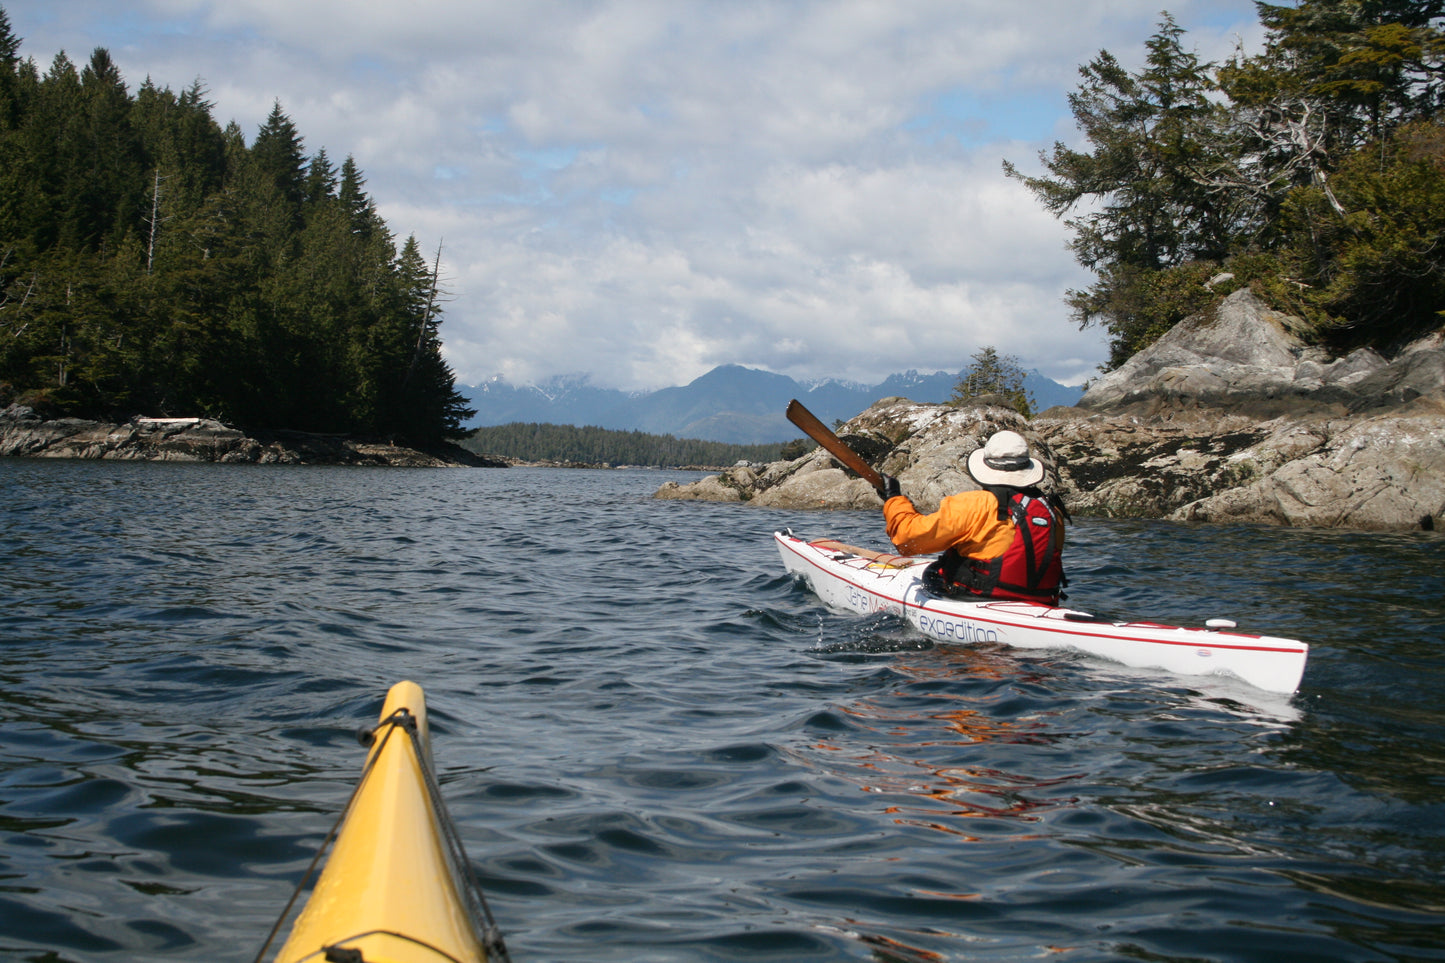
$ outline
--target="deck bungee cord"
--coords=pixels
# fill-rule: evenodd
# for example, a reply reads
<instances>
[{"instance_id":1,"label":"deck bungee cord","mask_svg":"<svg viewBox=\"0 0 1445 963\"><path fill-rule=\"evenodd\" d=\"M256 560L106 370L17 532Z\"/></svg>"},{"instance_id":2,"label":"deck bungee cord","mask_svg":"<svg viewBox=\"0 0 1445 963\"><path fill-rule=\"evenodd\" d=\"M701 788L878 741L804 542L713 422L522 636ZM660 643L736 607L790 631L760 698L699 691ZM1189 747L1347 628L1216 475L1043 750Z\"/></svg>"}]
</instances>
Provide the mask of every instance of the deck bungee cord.
<instances>
[{"instance_id":1,"label":"deck bungee cord","mask_svg":"<svg viewBox=\"0 0 1445 963\"><path fill-rule=\"evenodd\" d=\"M262 963L308 884L315 878L316 888L276 959L278 963L293 963L321 959L336 963L373 963L398 960L442 960L457 963L510 963L505 943L467 856L459 833L444 804L430 754L423 694L413 683L397 683L388 695L387 704L410 697L417 704L416 710L402 704L384 716L376 726L358 731L358 742L370 750L361 777L255 957L256 963ZM344 834L367 792L385 797L377 806L393 805L410 790L424 796L426 819L444 865L435 867L419 856L414 872L423 876L430 868L437 906L425 907L436 914L417 926L437 928L437 915L446 920L439 936L415 933L395 924L355 925L351 921L360 912L353 904L363 898L391 909L387 899L399 884L392 876L395 860L375 859L384 869L348 867L345 878L331 889L349 889L340 898L333 892L319 898L333 865L317 876L318 867ZM410 757L387 756L389 742L400 731L409 743ZM371 813L370 823L353 832L389 833L393 827L370 825L381 817ZM347 908L329 925L324 918L337 903ZM314 931L328 927L343 930L318 939ZM397 806L396 811L384 810L388 815L404 812L416 821L417 812ZM387 759L388 779L376 776L383 759ZM464 918L466 932L459 934L457 916ZM396 782L396 772L408 773L411 778ZM323 918L320 924L307 916L314 912ZM415 896L398 892L400 903ZM407 759L415 763L416 772L408 772ZM380 786L372 787L373 778L382 778Z\"/></svg>"}]
</instances>

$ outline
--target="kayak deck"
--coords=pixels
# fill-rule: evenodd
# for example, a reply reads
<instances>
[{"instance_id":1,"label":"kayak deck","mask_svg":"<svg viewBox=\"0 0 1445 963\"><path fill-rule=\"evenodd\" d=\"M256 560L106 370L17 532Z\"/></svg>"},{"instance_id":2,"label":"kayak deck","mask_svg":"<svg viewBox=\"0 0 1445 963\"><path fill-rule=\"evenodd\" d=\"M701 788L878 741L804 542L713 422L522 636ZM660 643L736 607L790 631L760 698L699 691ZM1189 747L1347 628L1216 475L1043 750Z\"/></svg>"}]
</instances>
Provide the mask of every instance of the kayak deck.
<instances>
[{"instance_id":1,"label":"kayak deck","mask_svg":"<svg viewBox=\"0 0 1445 963\"><path fill-rule=\"evenodd\" d=\"M507 959L500 938L484 919L486 911L439 795L434 778L424 693L414 682L399 682L388 691L377 728L369 733L371 747L361 780L344 814L322 873L275 963L333 959L363 960L367 963L418 963L443 960L475 963Z\"/></svg>"},{"instance_id":2,"label":"kayak deck","mask_svg":"<svg viewBox=\"0 0 1445 963\"><path fill-rule=\"evenodd\" d=\"M1077 650L1133 667L1159 669L1186 675L1230 675L1270 692L1294 693L1301 680L1309 649L1302 641L1226 631L1232 622L1206 628L1187 628L1148 622L1112 622L1078 610L1013 600L963 600L937 597L924 590L920 576L933 557L907 557L866 550L830 539L806 541L785 531L774 534L786 570L804 579L819 598L830 607L859 614L888 613L903 617L930 639L967 644L996 643L1025 648Z\"/></svg>"}]
</instances>

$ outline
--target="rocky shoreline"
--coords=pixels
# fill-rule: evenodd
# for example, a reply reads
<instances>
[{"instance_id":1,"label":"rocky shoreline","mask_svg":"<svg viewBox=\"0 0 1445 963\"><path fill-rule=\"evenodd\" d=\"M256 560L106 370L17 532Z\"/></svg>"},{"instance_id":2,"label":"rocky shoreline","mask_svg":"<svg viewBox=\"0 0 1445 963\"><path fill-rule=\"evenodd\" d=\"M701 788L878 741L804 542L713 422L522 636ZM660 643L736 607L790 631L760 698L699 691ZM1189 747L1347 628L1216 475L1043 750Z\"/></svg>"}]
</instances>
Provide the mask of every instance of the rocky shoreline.
<instances>
[{"instance_id":1,"label":"rocky shoreline","mask_svg":"<svg viewBox=\"0 0 1445 963\"><path fill-rule=\"evenodd\" d=\"M1022 432L1048 467L1047 483L1062 494L1075 514L1384 531L1434 530L1445 525L1445 331L1403 347L1388 358L1366 348L1335 359L1301 341L1296 320L1272 311L1245 289L1230 296L1214 313L1185 320L1158 342L1092 385L1075 408L1052 408L1029 420L997 403L955 408L894 398L882 400L838 429L839 435L880 470L896 476L921 509L932 511L944 494L975 487L961 467L967 454L1002 427ZM727 501L787 509L876 509L881 502L871 488L819 449L794 461L733 468L685 486L670 482L654 493L657 498Z\"/></svg>"},{"instance_id":2,"label":"rocky shoreline","mask_svg":"<svg viewBox=\"0 0 1445 963\"><path fill-rule=\"evenodd\" d=\"M135 418L121 424L73 418L46 419L28 406L13 404L0 411L0 456L124 460L145 460L239 464L334 465L414 467L505 467L506 462L474 454L455 444L423 450L341 436L288 431L246 433L215 420L200 418Z\"/></svg>"}]
</instances>

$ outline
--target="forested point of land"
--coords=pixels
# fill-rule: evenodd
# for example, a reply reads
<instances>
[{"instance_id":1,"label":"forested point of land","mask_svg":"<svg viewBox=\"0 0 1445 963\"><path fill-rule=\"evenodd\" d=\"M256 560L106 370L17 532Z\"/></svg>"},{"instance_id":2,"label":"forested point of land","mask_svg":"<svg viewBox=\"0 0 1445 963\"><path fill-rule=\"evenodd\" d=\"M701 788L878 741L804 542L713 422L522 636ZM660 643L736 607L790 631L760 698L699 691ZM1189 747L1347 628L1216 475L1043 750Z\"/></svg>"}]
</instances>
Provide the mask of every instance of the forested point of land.
<instances>
[{"instance_id":1,"label":"forested point of land","mask_svg":"<svg viewBox=\"0 0 1445 963\"><path fill-rule=\"evenodd\" d=\"M1166 14L1148 42L1143 68L1131 72L1106 50L1079 71L1083 80L1068 102L1088 150L1059 143L1039 156L1044 175L1028 176L1006 162L1005 172L1022 181L1071 231L1075 259L1096 276L1095 284L1067 296L1074 318L1082 326L1097 324L1109 331L1111 356L1105 368L1115 368L1188 316L1207 310L1240 286L1248 284L1276 308L1310 323L1310 337L1340 353L1360 345L1389 350L1445 324L1445 0L1299 0L1291 5L1255 2L1266 35L1263 51L1215 64L1201 60L1184 42L1184 31Z\"/></svg>"},{"instance_id":2,"label":"forested point of land","mask_svg":"<svg viewBox=\"0 0 1445 963\"><path fill-rule=\"evenodd\" d=\"M424 446L463 434L462 423L471 415L440 352L439 249L429 257L412 236L399 246L365 191L364 176L349 155L338 167L323 148L307 156L302 137L278 103L249 146L235 122L219 126L199 80L179 93L146 79L132 95L106 49L98 48L80 69L61 51L44 72L19 54L21 43L0 7L0 406L17 401L47 413L123 419L135 415L212 417L247 429L290 429L369 436Z\"/></svg>"},{"instance_id":3,"label":"forested point of land","mask_svg":"<svg viewBox=\"0 0 1445 963\"><path fill-rule=\"evenodd\" d=\"M475 453L525 461L546 462L554 461L613 466L677 467L698 466L714 468L732 466L739 461L768 462L778 461L785 446L780 444L740 445L631 431L576 426L519 422L477 429L459 443Z\"/></svg>"}]
</instances>

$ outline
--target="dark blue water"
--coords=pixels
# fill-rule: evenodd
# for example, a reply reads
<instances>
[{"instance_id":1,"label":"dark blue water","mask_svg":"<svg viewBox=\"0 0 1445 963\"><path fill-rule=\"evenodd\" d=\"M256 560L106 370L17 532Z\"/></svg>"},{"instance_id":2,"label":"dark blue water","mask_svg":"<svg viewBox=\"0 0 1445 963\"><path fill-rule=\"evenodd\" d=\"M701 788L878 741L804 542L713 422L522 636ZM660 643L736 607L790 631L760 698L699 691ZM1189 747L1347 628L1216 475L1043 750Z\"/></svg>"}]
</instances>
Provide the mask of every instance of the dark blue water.
<instances>
[{"instance_id":1,"label":"dark blue water","mask_svg":"<svg viewBox=\"0 0 1445 963\"><path fill-rule=\"evenodd\" d=\"M830 614L783 572L769 533L780 527L882 547L882 520L871 513L791 513L649 499L669 474L637 471L332 469L0 460L0 958L50 961L251 960L353 786L364 757L353 732L374 722L387 686L408 677L426 688L444 794L516 961L771 960L1445 960L1445 650L1442 646L1445 540L1432 534L1387 535L1082 520L1071 532L1072 604L1103 613L1188 622L1229 615L1247 630L1304 638L1314 645L1301 691L1291 701L1234 684L1130 671L1082 658L925 644L901 623Z\"/></svg>"}]
</instances>

